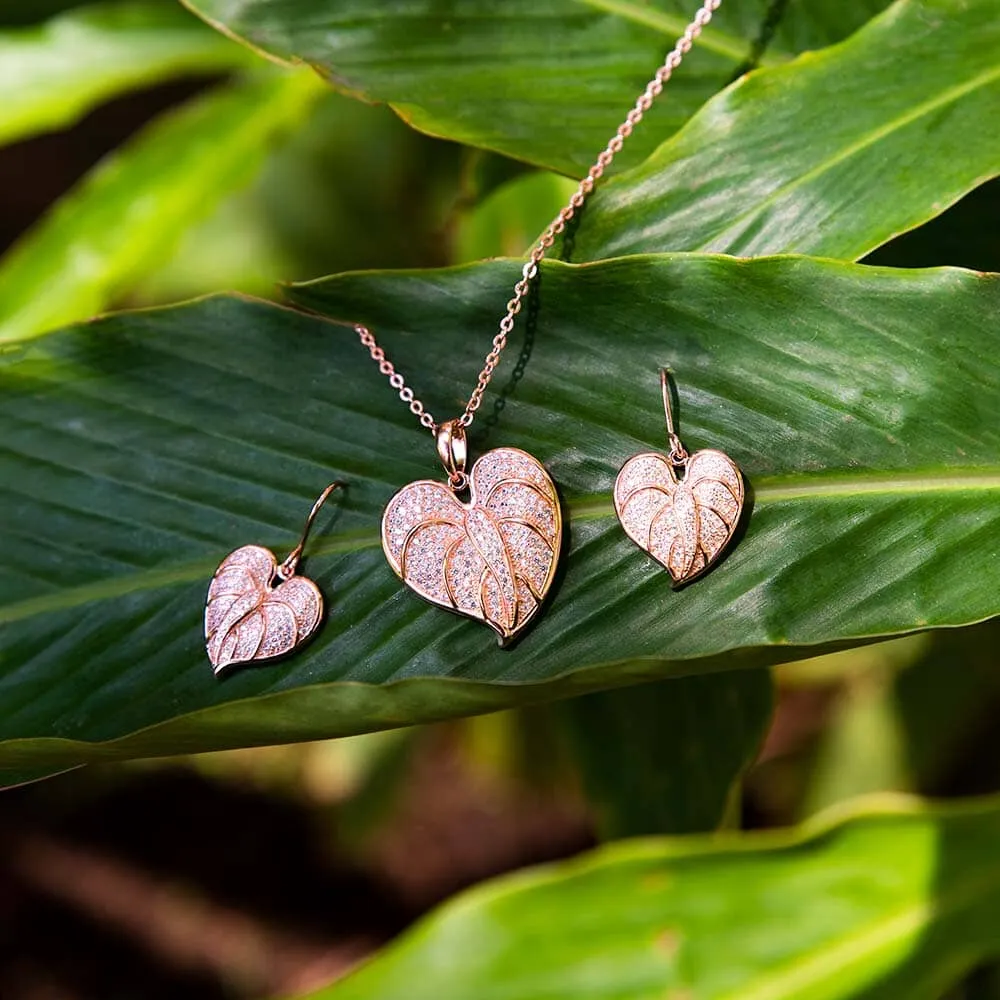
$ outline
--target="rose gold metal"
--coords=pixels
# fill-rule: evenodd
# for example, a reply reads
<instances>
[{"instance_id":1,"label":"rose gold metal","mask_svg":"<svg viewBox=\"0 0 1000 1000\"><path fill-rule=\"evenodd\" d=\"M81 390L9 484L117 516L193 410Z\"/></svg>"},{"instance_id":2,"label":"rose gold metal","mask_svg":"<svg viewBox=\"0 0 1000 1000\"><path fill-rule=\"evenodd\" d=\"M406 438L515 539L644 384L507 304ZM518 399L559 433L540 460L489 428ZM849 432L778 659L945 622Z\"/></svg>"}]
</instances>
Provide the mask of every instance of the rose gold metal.
<instances>
[{"instance_id":1,"label":"rose gold metal","mask_svg":"<svg viewBox=\"0 0 1000 1000\"><path fill-rule=\"evenodd\" d=\"M467 448L465 431L459 421L453 420L441 424L436 431L436 442L438 454L449 477L449 483L456 492L462 491L468 486L468 478L465 472L467 457Z\"/></svg>"},{"instance_id":2,"label":"rose gold metal","mask_svg":"<svg viewBox=\"0 0 1000 1000\"><path fill-rule=\"evenodd\" d=\"M660 380L670 452L667 456L656 452L639 453L626 460L617 477L614 492L614 505L619 521L630 538L668 570L675 588L690 582L710 569L732 539L742 513L745 496L743 477L737 465L722 451L705 449L689 455L676 432L671 404L668 369L661 368Z\"/></svg>"},{"instance_id":3,"label":"rose gold metal","mask_svg":"<svg viewBox=\"0 0 1000 1000\"><path fill-rule=\"evenodd\" d=\"M671 448L669 459L676 466L683 466L688 459L688 454L676 432L673 418L669 379L670 369L665 367L660 369L660 381L668 438Z\"/></svg>"},{"instance_id":4,"label":"rose gold metal","mask_svg":"<svg viewBox=\"0 0 1000 1000\"><path fill-rule=\"evenodd\" d=\"M271 550L257 545L244 546L229 554L216 570L208 592L205 615L206 649L216 675L233 664L274 659L292 652L314 634L322 618L324 597L313 581L296 573L312 525L318 512L330 495L345 484L334 482L327 487L314 504L306 520L300 541L280 566Z\"/></svg>"},{"instance_id":5,"label":"rose gold metal","mask_svg":"<svg viewBox=\"0 0 1000 1000\"><path fill-rule=\"evenodd\" d=\"M544 466L529 454L517 448L499 448L486 452L475 462L468 477L469 503L460 502L451 486L430 479L410 483L397 492L386 507L382 522L382 545L389 564L404 583L430 603L487 624L497 633L501 647L516 638L535 617L554 579L562 542L562 517L556 489Z\"/></svg>"},{"instance_id":6,"label":"rose gold metal","mask_svg":"<svg viewBox=\"0 0 1000 1000\"><path fill-rule=\"evenodd\" d=\"M424 409L423 403L414 397L413 390L406 386L403 376L395 371L393 364L386 358L384 350L378 345L372 332L358 323L354 328L361 342L369 351L371 358L378 363L380 372L388 378L391 386L398 391L400 399L407 404L411 412L418 417L420 424L435 434L437 430L437 426L432 415Z\"/></svg>"},{"instance_id":7,"label":"rose gold metal","mask_svg":"<svg viewBox=\"0 0 1000 1000\"><path fill-rule=\"evenodd\" d=\"M532 249L516 284L473 390L459 421L463 428L470 427L499 362L531 284L538 273L539 265L571 219L575 216L654 101L721 4L722 0L705 0L697 12L616 131L569 199ZM355 329L361 341L395 390L424 427L436 435L438 428L434 419L391 363L369 329L357 324Z\"/></svg>"},{"instance_id":8,"label":"rose gold metal","mask_svg":"<svg viewBox=\"0 0 1000 1000\"><path fill-rule=\"evenodd\" d=\"M318 513L331 494L338 489L345 489L343 482L335 481L326 487L315 502L305 522L303 532L299 542L296 546L276 570L277 577L283 581L288 579L295 574L311 528Z\"/></svg>"}]
</instances>

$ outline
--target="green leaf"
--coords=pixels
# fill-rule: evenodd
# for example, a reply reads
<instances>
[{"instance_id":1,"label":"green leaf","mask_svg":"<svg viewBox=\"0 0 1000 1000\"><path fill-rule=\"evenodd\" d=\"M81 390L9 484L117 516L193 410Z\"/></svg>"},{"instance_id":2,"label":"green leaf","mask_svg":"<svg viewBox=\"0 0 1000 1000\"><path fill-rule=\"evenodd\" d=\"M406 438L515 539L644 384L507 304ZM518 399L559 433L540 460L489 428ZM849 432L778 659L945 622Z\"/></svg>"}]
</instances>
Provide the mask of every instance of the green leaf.
<instances>
[{"instance_id":1,"label":"green leaf","mask_svg":"<svg viewBox=\"0 0 1000 1000\"><path fill-rule=\"evenodd\" d=\"M210 214L211 210L236 188L252 181L275 137L298 122L323 89L313 74L303 71L266 76L214 91L159 119L101 163L0 261L0 341L24 337L91 316L106 308L141 278L167 259L187 229Z\"/></svg>"},{"instance_id":2,"label":"green leaf","mask_svg":"<svg viewBox=\"0 0 1000 1000\"><path fill-rule=\"evenodd\" d=\"M318 0L305 4L276 0L184 0L212 24L277 57L304 61L316 67L338 88L370 100L389 102L412 125L432 134L505 153L559 171L582 175L594 160L697 9L693 0L660 0L655 6L641 0L410 0ZM720 10L671 83L669 92L626 146L623 161L638 162L748 62L758 39L769 40L769 0L749 0ZM839 3L791 4L765 54L765 61L787 59L783 44L797 51L839 40L885 6L884 0Z\"/></svg>"},{"instance_id":3,"label":"green leaf","mask_svg":"<svg viewBox=\"0 0 1000 1000\"><path fill-rule=\"evenodd\" d=\"M832 718L821 734L815 769L809 784L803 810L806 815L864 794L887 791L911 791L903 727L894 698L893 677L891 671L860 673L847 682L833 710Z\"/></svg>"},{"instance_id":4,"label":"green leaf","mask_svg":"<svg viewBox=\"0 0 1000 1000\"><path fill-rule=\"evenodd\" d=\"M314 1000L511 1000L655 1000L935 1000L980 959L1000 952L1000 876L995 849L1000 830L1000 804L995 800L932 808L907 798L886 797L856 804L847 816L828 816L797 831L679 840L652 839L613 845L579 859L485 883L451 901L354 974L313 996Z\"/></svg>"},{"instance_id":5,"label":"green leaf","mask_svg":"<svg viewBox=\"0 0 1000 1000\"><path fill-rule=\"evenodd\" d=\"M899 674L895 684L896 710L903 729L908 766L922 793L936 795L950 788L966 794L996 786L996 768L990 764L995 758L996 732L995 719L1000 703L1000 678L996 652L1000 635L1000 618L975 627L934 633L921 658Z\"/></svg>"},{"instance_id":6,"label":"green leaf","mask_svg":"<svg viewBox=\"0 0 1000 1000\"><path fill-rule=\"evenodd\" d=\"M865 263L897 267L921 267L951 265L986 271L1000 271L1000 240L996 237L1000 223L1000 178L995 178L976 189L946 211L913 231L907 232L879 248L865 259Z\"/></svg>"},{"instance_id":7,"label":"green leaf","mask_svg":"<svg viewBox=\"0 0 1000 1000\"><path fill-rule=\"evenodd\" d=\"M597 693L565 701L557 708L567 731L589 800L595 808L599 830L605 839L645 834L698 832L716 828L722 822L731 792L740 775L753 762L765 734L773 709L773 687L769 670L748 670L678 678L668 682Z\"/></svg>"},{"instance_id":8,"label":"green leaf","mask_svg":"<svg viewBox=\"0 0 1000 1000\"><path fill-rule=\"evenodd\" d=\"M853 260L934 216L1000 170L1000 130L982 127L1000 108L1000 7L995 0L902 0L847 41L784 66L756 72L714 99L679 133L639 167L607 182L594 193L575 236L574 260L662 250L710 250L749 256L791 251Z\"/></svg>"},{"instance_id":9,"label":"green leaf","mask_svg":"<svg viewBox=\"0 0 1000 1000\"><path fill-rule=\"evenodd\" d=\"M125 304L143 306L174 302L223 289L280 298L279 281L356 269L426 266L451 262L447 238L456 217L456 190L461 188L460 202L481 197L461 165L467 158L501 164L508 171L521 168L506 159L433 141L406 126L391 110L357 102L326 87L316 77L316 84L323 91L302 122L269 153L256 181L221 204L213 217L189 230L168 264L130 291Z\"/></svg>"},{"instance_id":10,"label":"green leaf","mask_svg":"<svg viewBox=\"0 0 1000 1000\"><path fill-rule=\"evenodd\" d=\"M212 73L248 64L246 51L207 29L180 6L148 2L102 3L66 12L40 26L0 31L0 145L70 124L94 106L121 93L180 75Z\"/></svg>"},{"instance_id":11,"label":"green leaf","mask_svg":"<svg viewBox=\"0 0 1000 1000\"><path fill-rule=\"evenodd\" d=\"M578 186L574 181L549 172L532 171L503 184L493 191L470 212L459 220L454 238L453 262L462 263L497 256L518 256L561 210Z\"/></svg>"},{"instance_id":12,"label":"green leaf","mask_svg":"<svg viewBox=\"0 0 1000 1000\"><path fill-rule=\"evenodd\" d=\"M274 299L281 297L279 281L290 273L310 273L299 270L278 240L261 205L260 184L254 183L250 187L225 198L208 218L187 229L168 260L131 285L124 301L130 307L145 307L180 301L222 289Z\"/></svg>"},{"instance_id":13,"label":"green leaf","mask_svg":"<svg viewBox=\"0 0 1000 1000\"><path fill-rule=\"evenodd\" d=\"M1000 567L992 542L1000 526L1000 374L995 331L1000 281L961 270L899 271L789 257L760 260L666 254L578 266L550 263L542 269L531 337L518 330L473 432L473 453L498 444L526 447L546 463L563 494L569 531L565 572L537 626L512 650L499 650L485 627L428 606L399 585L378 548L382 505L405 482L440 474L432 440L390 389L351 330L268 305L221 297L174 309L124 315L9 347L0 366L0 491L0 620L2 624L0 763L8 772L94 760L333 736L462 715L672 676L757 666L896 633L974 622L1000 613ZM294 291L304 304L370 324L430 409L442 419L459 413L521 264L508 260L439 271L350 274ZM673 593L665 574L626 539L612 513L610 490L619 466L632 452L665 446L656 367L673 364L680 391L680 431L689 449L720 446L737 460L750 480L754 501L745 536L722 564L696 584ZM289 551L314 497L334 477L350 483L346 495L321 518L304 568L327 593L331 614L313 644L286 662L214 679L202 647L202 610L208 579L227 551L252 541ZM505 385L524 345L533 346L516 386ZM507 406L492 429L491 408L502 398Z\"/></svg>"}]
</instances>

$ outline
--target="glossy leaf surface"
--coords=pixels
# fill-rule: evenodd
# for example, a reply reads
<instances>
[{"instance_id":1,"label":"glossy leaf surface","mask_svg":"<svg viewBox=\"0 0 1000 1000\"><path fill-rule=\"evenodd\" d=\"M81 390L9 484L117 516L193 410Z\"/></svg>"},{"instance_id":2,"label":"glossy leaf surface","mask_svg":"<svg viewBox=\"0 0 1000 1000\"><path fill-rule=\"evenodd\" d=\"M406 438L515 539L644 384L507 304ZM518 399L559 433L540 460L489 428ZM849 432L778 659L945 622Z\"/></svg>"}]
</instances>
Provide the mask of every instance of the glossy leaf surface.
<instances>
[{"instance_id":1,"label":"glossy leaf surface","mask_svg":"<svg viewBox=\"0 0 1000 1000\"><path fill-rule=\"evenodd\" d=\"M486 883L450 902L355 974L314 995L312 1000L499 1000L503 998L621 1000L692 997L715 1000L936 1000L980 959L997 956L1000 891L995 845L1000 832L1000 809L995 800L934 809L911 800L886 797L856 804L845 820L822 819L798 832L733 835L723 839L645 840L614 845L576 860Z\"/></svg>"},{"instance_id":2,"label":"glossy leaf surface","mask_svg":"<svg viewBox=\"0 0 1000 1000\"><path fill-rule=\"evenodd\" d=\"M697 9L695 0L659 0L654 4L632 0L406 0L184 0L211 23L280 58L311 63L338 88L393 105L408 122L432 134L499 151L564 172L582 174L594 160ZM802 49L824 45L844 37L886 4L880 0L845 3L789 4L773 32L768 29L768 0L752 0L722 7L670 86L670 91L628 145L624 160L638 162L758 54L763 61L779 61ZM763 54L755 42L769 42Z\"/></svg>"},{"instance_id":3,"label":"glossy leaf surface","mask_svg":"<svg viewBox=\"0 0 1000 1000\"><path fill-rule=\"evenodd\" d=\"M893 240L865 258L865 263L896 267L924 267L950 265L985 271L1000 272L1000 232L989 220L1000 219L1000 178L995 178L973 191L943 213L920 227Z\"/></svg>"},{"instance_id":4,"label":"glossy leaf surface","mask_svg":"<svg viewBox=\"0 0 1000 1000\"><path fill-rule=\"evenodd\" d=\"M491 394L472 435L473 455L500 444L524 448L544 462L562 494L569 531L563 572L535 626L511 650L500 650L483 626L432 608L401 587L382 556L378 529L383 506L402 484L440 474L432 440L385 383L351 329L263 304L220 298L178 308L115 317L11 347L0 370L3 510L0 587L3 652L1 760L8 771L107 756L152 754L337 735L454 716L657 678L776 662L818 647L930 627L970 623L999 613L1000 369L994 344L1000 289L997 279L954 270L900 272L804 259L739 260L680 255L545 267L527 340L515 338L494 387L507 404L493 420ZM347 275L294 291L311 308L370 324L432 412L442 419L460 413L519 263L501 261L444 271ZM680 390L679 430L688 448L720 447L745 470L754 503L743 537L707 577L674 594L664 571L626 539L612 513L610 489L627 455L665 445L656 368L671 363ZM302 570L320 585L331 611L313 644L285 663L214 679L203 649L201 620L208 581L223 555L242 544L267 544L280 559L295 542L304 510L334 477L348 482L342 508L321 519ZM519 382L505 385L526 342Z\"/></svg>"},{"instance_id":5,"label":"glossy leaf surface","mask_svg":"<svg viewBox=\"0 0 1000 1000\"><path fill-rule=\"evenodd\" d=\"M606 182L594 193L575 236L572 259L580 260L651 251L704 250L746 255L797 252L848 259L859 258L896 235L923 223L1000 170L1000 130L983 127L1000 109L1000 8L995 0L909 0L897 4L844 43L786 65L759 71L710 101L683 130L637 168Z\"/></svg>"},{"instance_id":6,"label":"glossy leaf surface","mask_svg":"<svg viewBox=\"0 0 1000 1000\"><path fill-rule=\"evenodd\" d=\"M275 137L296 124L322 90L312 73L304 71L291 74L272 74L212 92L159 119L101 163L0 261L0 341L29 336L62 324L85 319L109 307L133 283L169 257L183 234L235 189L252 181Z\"/></svg>"},{"instance_id":7,"label":"glossy leaf surface","mask_svg":"<svg viewBox=\"0 0 1000 1000\"><path fill-rule=\"evenodd\" d=\"M159 84L172 76L212 73L250 63L249 55L238 46L214 33L178 6L149 2L101 3L60 14L41 26L0 30L0 145L69 124L95 105L114 96L145 85Z\"/></svg>"}]
</instances>

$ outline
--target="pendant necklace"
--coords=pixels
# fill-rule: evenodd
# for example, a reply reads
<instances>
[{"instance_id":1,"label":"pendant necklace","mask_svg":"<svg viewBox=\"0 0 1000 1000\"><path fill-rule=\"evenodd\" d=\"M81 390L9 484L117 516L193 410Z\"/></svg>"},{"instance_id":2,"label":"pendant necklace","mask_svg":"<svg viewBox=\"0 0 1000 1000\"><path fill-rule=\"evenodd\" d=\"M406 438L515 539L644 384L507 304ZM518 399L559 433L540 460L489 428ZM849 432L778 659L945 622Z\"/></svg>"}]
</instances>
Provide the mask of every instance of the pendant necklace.
<instances>
[{"instance_id":1,"label":"pendant necklace","mask_svg":"<svg viewBox=\"0 0 1000 1000\"><path fill-rule=\"evenodd\" d=\"M706 0L562 210L541 237L526 261L463 414L438 424L392 364L368 327L354 327L364 347L421 425L434 435L437 452L447 474L447 481L421 480L405 486L393 496L383 514L381 534L383 549L391 568L408 587L435 605L485 623L497 633L501 647L516 638L532 622L553 582L562 546L562 517L555 485L540 461L520 448L502 447L487 451L467 470L466 432L472 424L543 258L585 201L722 1ZM696 562L685 559L681 569L691 572Z\"/></svg>"}]
</instances>

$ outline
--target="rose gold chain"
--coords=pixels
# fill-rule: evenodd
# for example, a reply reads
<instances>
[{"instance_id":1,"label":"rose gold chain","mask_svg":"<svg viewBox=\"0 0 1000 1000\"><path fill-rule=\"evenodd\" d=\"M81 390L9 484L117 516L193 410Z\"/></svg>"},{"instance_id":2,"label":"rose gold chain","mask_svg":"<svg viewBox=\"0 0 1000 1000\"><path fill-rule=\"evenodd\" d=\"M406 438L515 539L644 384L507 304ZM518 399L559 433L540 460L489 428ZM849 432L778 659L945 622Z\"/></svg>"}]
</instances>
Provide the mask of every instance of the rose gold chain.
<instances>
[{"instance_id":1,"label":"rose gold chain","mask_svg":"<svg viewBox=\"0 0 1000 1000\"><path fill-rule=\"evenodd\" d=\"M483 368L458 424L466 429L471 425L496 368L532 282L537 275L540 262L587 198L663 88L721 4L723 0L705 0L698 11L624 120L563 208L546 230L533 249L514 288ZM357 325L355 329L361 341L399 396L424 427L437 434L438 426L434 419L387 358L371 332L365 326Z\"/></svg>"},{"instance_id":2,"label":"rose gold chain","mask_svg":"<svg viewBox=\"0 0 1000 1000\"><path fill-rule=\"evenodd\" d=\"M355 330L358 334L362 345L368 348L371 358L378 363L380 372L388 378L391 386L398 391L400 399L407 404L412 413L418 417L421 425L436 433L437 426L432 415L426 411L422 402L415 398L413 390L405 384L403 376L395 370L394 366L387 358L384 351L377 343L372 333L363 325L355 325Z\"/></svg>"}]
</instances>

